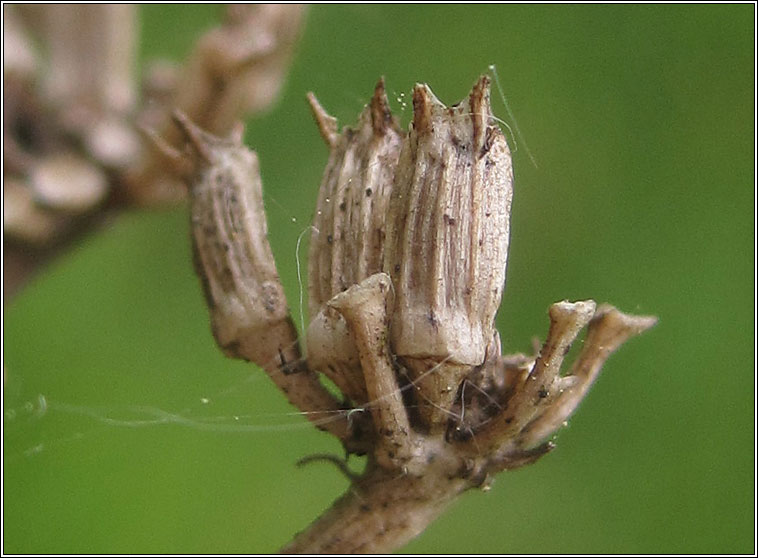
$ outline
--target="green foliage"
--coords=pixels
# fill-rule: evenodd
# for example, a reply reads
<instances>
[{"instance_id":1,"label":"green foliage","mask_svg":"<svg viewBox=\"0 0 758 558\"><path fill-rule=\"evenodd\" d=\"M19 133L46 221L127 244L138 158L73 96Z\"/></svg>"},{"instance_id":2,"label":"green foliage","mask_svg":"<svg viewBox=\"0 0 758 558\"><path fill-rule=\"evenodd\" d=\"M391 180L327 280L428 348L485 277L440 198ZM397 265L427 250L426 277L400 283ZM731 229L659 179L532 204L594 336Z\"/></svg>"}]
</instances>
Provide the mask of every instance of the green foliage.
<instances>
[{"instance_id":1,"label":"green foliage","mask_svg":"<svg viewBox=\"0 0 758 558\"><path fill-rule=\"evenodd\" d=\"M596 298L628 312L658 314L661 323L617 353L550 456L530 468L500 475L490 493L470 493L406 550L413 553L751 553L754 549L754 332L753 323L754 8L748 5L518 6L313 6L282 98L270 112L251 121L246 135L260 155L272 244L295 316L299 313L295 250L298 235L308 226L326 153L303 97L311 89L342 124L352 124L382 74L393 104L408 122L412 83L425 80L444 103L457 102L491 63L496 65L510 104L539 167L532 164L520 139L515 156L515 199L507 286L498 322L506 352L529 351L531 335L546 335L548 304L561 299ZM261 372L223 357L213 344L198 282L191 269L186 209L128 215L57 262L5 310L4 551L12 553L134 553L273 552L317 516L348 484L335 469L319 462L298 470L294 461L311 453L341 451L337 444L296 415ZM182 56L217 8L151 5L144 8L142 60L158 55ZM39 393L47 398L47 414L35 417ZM493 99L495 112L507 118L500 99ZM103 417L126 421L124 425L105 423ZM178 418L152 414L157 408ZM147 418L163 423L139 426Z\"/></svg>"}]
</instances>

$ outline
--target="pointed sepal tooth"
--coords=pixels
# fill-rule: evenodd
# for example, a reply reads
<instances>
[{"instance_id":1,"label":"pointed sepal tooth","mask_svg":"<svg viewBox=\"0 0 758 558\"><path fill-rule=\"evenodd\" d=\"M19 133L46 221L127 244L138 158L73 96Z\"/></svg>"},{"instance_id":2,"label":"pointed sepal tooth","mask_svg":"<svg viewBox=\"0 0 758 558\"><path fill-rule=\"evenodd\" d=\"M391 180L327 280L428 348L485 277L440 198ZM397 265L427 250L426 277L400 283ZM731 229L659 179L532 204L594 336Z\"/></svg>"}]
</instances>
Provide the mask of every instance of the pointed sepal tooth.
<instances>
[{"instance_id":1,"label":"pointed sepal tooth","mask_svg":"<svg viewBox=\"0 0 758 558\"><path fill-rule=\"evenodd\" d=\"M391 128L394 132L399 132L399 127L391 112L386 94L385 81L383 77L377 82L370 104L372 127L376 135L383 136Z\"/></svg>"},{"instance_id":2,"label":"pointed sepal tooth","mask_svg":"<svg viewBox=\"0 0 758 558\"><path fill-rule=\"evenodd\" d=\"M473 134L473 145L477 152L481 153L484 149L487 142L488 128L492 115L490 99L490 80L488 76L481 76L473 87L468 99L468 104L472 122Z\"/></svg>"},{"instance_id":3,"label":"pointed sepal tooth","mask_svg":"<svg viewBox=\"0 0 758 558\"><path fill-rule=\"evenodd\" d=\"M213 164L216 160L216 155L215 151L217 147L227 145L228 141L208 133L203 130L191 121L183 111L177 109L172 114L172 118L184 135L189 144L194 150L198 157L198 162L207 165Z\"/></svg>"},{"instance_id":4,"label":"pointed sepal tooth","mask_svg":"<svg viewBox=\"0 0 758 558\"><path fill-rule=\"evenodd\" d=\"M434 121L436 114L445 107L436 97L431 90L426 84L415 84L412 95L413 111L413 118L412 123L413 131L418 135L422 135L433 132L434 128Z\"/></svg>"},{"instance_id":5,"label":"pointed sepal tooth","mask_svg":"<svg viewBox=\"0 0 758 558\"><path fill-rule=\"evenodd\" d=\"M326 112L312 92L307 93L308 102L322 137L329 147L333 148L336 143L338 135L338 126L337 119Z\"/></svg>"}]
</instances>

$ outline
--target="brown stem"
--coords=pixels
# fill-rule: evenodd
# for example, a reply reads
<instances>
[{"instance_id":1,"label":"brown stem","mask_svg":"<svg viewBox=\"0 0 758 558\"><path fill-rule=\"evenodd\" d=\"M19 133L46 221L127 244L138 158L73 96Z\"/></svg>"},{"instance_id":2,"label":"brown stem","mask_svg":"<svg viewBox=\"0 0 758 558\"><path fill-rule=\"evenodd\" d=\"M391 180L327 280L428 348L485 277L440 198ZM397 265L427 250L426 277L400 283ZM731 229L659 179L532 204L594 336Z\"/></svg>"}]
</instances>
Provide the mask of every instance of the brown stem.
<instances>
[{"instance_id":1,"label":"brown stem","mask_svg":"<svg viewBox=\"0 0 758 558\"><path fill-rule=\"evenodd\" d=\"M373 418L377 439L374 456L381 465L389 469L400 469L417 456L418 451L391 360L387 338L387 305L391 292L391 282L387 274L379 273L372 276L333 298L328 304L338 309L344 316L360 356L367 393L371 403L370 412Z\"/></svg>"},{"instance_id":2,"label":"brown stem","mask_svg":"<svg viewBox=\"0 0 758 558\"><path fill-rule=\"evenodd\" d=\"M334 503L332 507L306 529L298 534L293 541L280 551L284 554L319 554L388 553L403 546L423 531L462 492L471 486L470 482L457 477L451 478L442 472L438 475L428 473L420 477L389 472L378 467L370 467L366 474L352 484L348 491Z\"/></svg>"}]
</instances>

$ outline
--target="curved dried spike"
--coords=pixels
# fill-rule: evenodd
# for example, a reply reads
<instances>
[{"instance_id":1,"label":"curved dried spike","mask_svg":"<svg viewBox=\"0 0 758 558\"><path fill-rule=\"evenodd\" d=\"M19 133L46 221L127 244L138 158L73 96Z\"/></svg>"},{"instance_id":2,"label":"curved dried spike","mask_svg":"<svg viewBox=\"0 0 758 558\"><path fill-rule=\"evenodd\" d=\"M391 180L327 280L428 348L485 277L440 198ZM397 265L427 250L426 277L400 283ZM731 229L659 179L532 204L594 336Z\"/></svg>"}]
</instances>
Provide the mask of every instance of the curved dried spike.
<instances>
[{"instance_id":1,"label":"curved dried spike","mask_svg":"<svg viewBox=\"0 0 758 558\"><path fill-rule=\"evenodd\" d=\"M189 177L193 171L193 165L191 160L183 153L168 143L163 137L158 134L154 128L138 125L137 130L155 152L160 155L170 168L174 174L178 176Z\"/></svg>"},{"instance_id":2,"label":"curved dried spike","mask_svg":"<svg viewBox=\"0 0 758 558\"><path fill-rule=\"evenodd\" d=\"M337 119L326 112L312 92L307 92L307 98L308 102L322 137L329 147L333 148L336 143L338 135L338 126Z\"/></svg>"},{"instance_id":3,"label":"curved dried spike","mask_svg":"<svg viewBox=\"0 0 758 558\"><path fill-rule=\"evenodd\" d=\"M471 367L482 364L494 331L494 317L499 305L505 280L513 180L510 152L504 136L496 126L489 126L488 79L480 79L468 97L458 105L449 108L440 103L425 84L414 87L414 121L400 156L387 218L387 239L384 270L391 275L397 292L391 335L393 350L415 378L424 377L419 384L421 413L427 423L443 424L463 378ZM432 374L426 374L432 367L440 367Z\"/></svg>"}]
</instances>

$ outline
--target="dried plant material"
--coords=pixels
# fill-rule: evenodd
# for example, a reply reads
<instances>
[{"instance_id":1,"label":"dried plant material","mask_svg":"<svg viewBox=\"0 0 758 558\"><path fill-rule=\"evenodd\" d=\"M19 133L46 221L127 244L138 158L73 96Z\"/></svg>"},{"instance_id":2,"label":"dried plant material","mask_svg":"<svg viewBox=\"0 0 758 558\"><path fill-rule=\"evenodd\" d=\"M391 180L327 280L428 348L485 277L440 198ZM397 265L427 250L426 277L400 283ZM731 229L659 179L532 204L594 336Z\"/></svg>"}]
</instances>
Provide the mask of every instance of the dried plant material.
<instances>
[{"instance_id":1,"label":"dried plant material","mask_svg":"<svg viewBox=\"0 0 758 558\"><path fill-rule=\"evenodd\" d=\"M3 74L5 79L12 77L26 79L33 79L37 66L37 56L31 40L26 33L16 12L12 6L3 4Z\"/></svg>"},{"instance_id":2,"label":"dried plant material","mask_svg":"<svg viewBox=\"0 0 758 558\"><path fill-rule=\"evenodd\" d=\"M51 155L38 160L30 170L29 183L36 197L44 206L71 213L79 213L88 211L102 202L108 193L108 185L107 178L104 172L96 166L72 152L64 152Z\"/></svg>"},{"instance_id":3,"label":"dried plant material","mask_svg":"<svg viewBox=\"0 0 758 558\"><path fill-rule=\"evenodd\" d=\"M492 119L489 97L489 78L482 77L465 100L450 109L439 102L426 85L416 85L413 95L414 113L413 123L401 153L389 212L385 270L391 275L397 294L391 332L393 350L414 380L423 377L418 383L420 412L430 427L443 424L461 381L471 367L481 365L494 331L494 317L499 306L505 279L513 179L510 152L504 137ZM424 374L436 366L435 374Z\"/></svg>"},{"instance_id":4,"label":"dried plant material","mask_svg":"<svg viewBox=\"0 0 758 558\"><path fill-rule=\"evenodd\" d=\"M389 109L383 80L379 80L370 103L360 115L357 128L345 128L338 135L336 119L327 114L311 93L308 98L321 132L331 151L322 181L313 222L309 254L309 305L311 316L315 316L308 329L308 356L311 366L324 372L354 403L365 403L367 394L361 374L357 350L350 340L343 318L330 307L323 306L333 297L382 270L387 208L402 139L401 132Z\"/></svg>"},{"instance_id":5,"label":"dried plant material","mask_svg":"<svg viewBox=\"0 0 758 558\"><path fill-rule=\"evenodd\" d=\"M309 306L311 314L315 315L327 301L337 294L382 270L386 226L385 219L402 140L401 132L389 109L383 80L379 80L370 103L361 114L357 128L344 128L341 134L336 133L336 120L326 114L313 95L309 95L309 100L323 136L330 147L330 155L319 192L313 223L309 255Z\"/></svg>"},{"instance_id":6,"label":"dried plant material","mask_svg":"<svg viewBox=\"0 0 758 558\"><path fill-rule=\"evenodd\" d=\"M501 342L493 323L505 280L513 179L509 149L490 112L488 79L482 76L464 102L446 108L424 84L414 89L414 115L411 130L403 135L388 110L382 80L356 126L338 131L337 123L309 93L310 106L331 153L319 192L310 247L309 288L312 321L307 333L308 358L290 385L271 375L300 410L336 408L333 401L307 399L301 390L324 395L314 373L323 373L340 388L347 408L338 435L348 450L368 453L368 464L362 475L351 475L351 489L282 552L288 553L382 553L394 550L416 536L461 493L474 487L487 488L494 474L531 464L554 448L550 438L577 408L607 358L627 339L655 325L656 318L624 315L606 304L597 308L593 300L552 304L548 337L536 355L501 356ZM216 339L226 352L270 367L269 353L297 345L267 241L256 159L238 142L211 138L185 121L181 125L195 146L198 170L192 183L193 229L200 276L204 278ZM562 362L582 329L588 329L583 348L568 374L562 375ZM275 304L267 306L263 283L275 284ZM182 159L178 153L155 139L170 159ZM278 324L286 324L287 333L273 336ZM278 365L293 362L296 352Z\"/></svg>"},{"instance_id":7,"label":"dried plant material","mask_svg":"<svg viewBox=\"0 0 758 558\"><path fill-rule=\"evenodd\" d=\"M281 554L384 554L402 547L416 537L452 503L456 497L471 486L466 480L456 477L448 478L444 473L439 475L439 470L445 471L438 462L432 464L428 473L420 476L400 474L371 466L332 507L319 518L306 530L297 534L292 542L280 550Z\"/></svg>"},{"instance_id":8,"label":"dried plant material","mask_svg":"<svg viewBox=\"0 0 758 558\"><path fill-rule=\"evenodd\" d=\"M554 399L547 410L536 419L527 424L522 434L520 444L525 447L530 447L549 436L553 432L560 428L575 410L597 377L605 360L625 342L632 337L641 333L655 325L657 318L650 316L636 316L624 314L608 304L603 304L596 311L589 324L587 335L580 353L567 376L559 379L557 387L552 393Z\"/></svg>"},{"instance_id":9,"label":"dried plant material","mask_svg":"<svg viewBox=\"0 0 758 558\"><path fill-rule=\"evenodd\" d=\"M19 179L15 184L26 191L4 189L4 249L10 265L4 268L5 298L11 296L35 271L76 238L105 221L106 212L125 200L117 194L120 182L116 170L133 163L137 152L137 134L131 122L136 100L134 57L136 50L136 7L132 5L4 5L4 30L10 31L4 39L3 100L4 179Z\"/></svg>"},{"instance_id":10,"label":"dried plant material","mask_svg":"<svg viewBox=\"0 0 758 558\"><path fill-rule=\"evenodd\" d=\"M419 440L411 428L408 416L395 374L387 336L387 329L389 322L388 307L391 301L391 280L385 273L378 273L334 297L328 304L340 311L348 325L348 331L355 343L359 356L368 396L371 402L371 415L375 425L376 444L372 456L380 466L386 469L418 473L418 459L421 454Z\"/></svg>"},{"instance_id":11,"label":"dried plant material","mask_svg":"<svg viewBox=\"0 0 758 558\"><path fill-rule=\"evenodd\" d=\"M511 451L530 446L522 442L520 438L522 431L532 419L540 414L554 402L555 395L562 392L565 386L574 383L572 379L560 377L561 364L565 355L578 334L589 322L595 311L595 301L583 301L574 303L563 302L552 305L550 311L551 326L545 343L531 365L528 374L515 376L507 385L508 391L506 398L500 398L501 408L505 409L487 422L484 428L479 425L470 426L475 434L476 452L483 445L491 452ZM542 442L541 438L534 442Z\"/></svg>"},{"instance_id":12,"label":"dried plant material","mask_svg":"<svg viewBox=\"0 0 758 558\"><path fill-rule=\"evenodd\" d=\"M221 136L227 135L235 124L243 115L267 108L279 92L299 33L304 8L300 5L229 5L223 24L209 31L198 41L194 50L178 74L170 101L163 105L169 108L160 118L151 107L152 114L143 119L160 122L154 124L157 133L169 144L176 145L182 140L171 123L170 109L176 108L186 114L189 119L208 132ZM181 179L166 168L162 155L154 150L146 150L139 162L125 175L129 196L138 204L145 205L176 202L183 194Z\"/></svg>"},{"instance_id":13,"label":"dried plant material","mask_svg":"<svg viewBox=\"0 0 758 558\"><path fill-rule=\"evenodd\" d=\"M5 231L18 240L42 244L110 204L154 204L183 198L183 180L188 183L195 266L205 292L214 337L226 355L259 364L293 405L318 427L339 438L348 453L367 454L366 471L351 477L351 489L284 551L315 553L390 552L416 536L461 493L472 488L488 488L492 475L532 463L555 447L549 439L578 407L606 360L625 340L655 325L654 317L630 316L590 300L552 304L548 337L536 355L503 355L493 320L504 289L513 183L510 150L489 108L489 78L480 78L464 101L447 108L423 83L414 87L412 129L404 133L390 113L382 79L354 128L343 128L309 95L317 125L331 152L318 196L309 256L310 327L307 332L307 359L303 357L268 240L257 155L241 144L242 129L235 124L245 112L265 109L279 90L300 26L302 6L230 6L224 24L204 35L183 67L158 66L143 84L153 101L136 107L136 83L131 74L135 43L134 6L4 7L5 52ZM584 346L566 375L561 366L570 346L586 327ZM45 75L28 33L33 29L41 38L52 71ZM137 150L132 120L139 120L150 147ZM330 378L341 392L341 400L322 385L321 375ZM11 268L24 271L28 262L10 256Z\"/></svg>"},{"instance_id":14,"label":"dried plant material","mask_svg":"<svg viewBox=\"0 0 758 558\"><path fill-rule=\"evenodd\" d=\"M197 47L190 59L176 89L175 104L202 127L213 133L225 134L242 114L263 110L271 104L278 93L299 33L304 7L296 4L229 5L223 25L210 31L198 42Z\"/></svg>"},{"instance_id":15,"label":"dried plant material","mask_svg":"<svg viewBox=\"0 0 758 558\"><path fill-rule=\"evenodd\" d=\"M39 218L54 209L55 227L37 226L39 219L32 220L26 233L19 227L16 208L4 229L21 271L3 276L6 294L15 291L35 269L77 237L96 228L110 214L131 206L164 204L183 200L184 192L179 174L182 170L149 145L144 149L138 126L152 139L158 135L173 146L183 140L169 118L174 107L184 108L194 120L222 135L229 133L234 122L269 106L279 91L301 28L303 7L295 5L229 6L224 23L199 40L193 54L180 71L170 64L154 65L142 85L134 74L138 35L136 5L127 4L35 5L3 5L4 53L3 113L4 178L20 179L31 192L21 197L35 205L34 214ZM15 208L28 207L16 199L5 202ZM143 96L139 105L137 92L141 87Z\"/></svg>"},{"instance_id":16,"label":"dried plant material","mask_svg":"<svg viewBox=\"0 0 758 558\"><path fill-rule=\"evenodd\" d=\"M230 356L242 357L265 366L271 366L258 352L267 352L266 336L282 324L292 328L283 292L268 241L257 155L235 139L222 139L203 132L183 116L178 114L177 121L195 149L195 172L190 184L192 232L197 263L205 282L205 290L211 310L214 334L218 342ZM286 348L296 336L288 335L279 349Z\"/></svg>"},{"instance_id":17,"label":"dried plant material","mask_svg":"<svg viewBox=\"0 0 758 558\"><path fill-rule=\"evenodd\" d=\"M154 131L165 125L165 115L170 113L174 109L173 101L180 72L178 64L166 59L158 59L149 62L144 72L141 85L142 97L147 100L140 109L136 119L138 128L142 130L150 130Z\"/></svg>"},{"instance_id":18,"label":"dried plant material","mask_svg":"<svg viewBox=\"0 0 758 558\"><path fill-rule=\"evenodd\" d=\"M344 440L351 434L345 416L339 417L340 404L319 382L317 377L301 360L297 337L267 238L267 230L257 155L241 144L241 131L228 139L219 138L200 130L179 112L175 120L195 150L187 165L193 171L189 180L193 250L197 272L201 278L210 312L213 335L227 356L248 360L262 367L293 404L305 412L321 428Z\"/></svg>"},{"instance_id":19,"label":"dried plant material","mask_svg":"<svg viewBox=\"0 0 758 558\"><path fill-rule=\"evenodd\" d=\"M340 501L283 551L309 553L385 552L408 542L457 495L473 486L487 487L493 474L534 462L554 447L548 440L577 407L606 358L627 338L652 326L656 318L626 316L606 305L596 312L594 301L556 303L550 310L551 326L547 341L535 358L522 355L500 357L500 341L493 324L505 280L513 177L509 148L493 119L489 105L489 80L481 77L466 100L448 109L422 84L414 89L414 118L397 163L387 215L384 274L377 274L346 289L346 267L340 251L323 240L323 231L314 231L311 250L312 312L321 309L315 321L324 320L324 307L338 310L348 323L344 328L334 316L315 325L320 335L308 338L320 342L319 354L327 347L335 353L352 347L345 334L355 341L369 401L361 407L373 415L375 443L366 472ZM336 202L331 158L317 203L316 227L333 224L327 201ZM322 135L335 153L340 153L336 122L310 97ZM561 377L561 362L578 333L589 324L586 346L569 374Z\"/></svg>"},{"instance_id":20,"label":"dried plant material","mask_svg":"<svg viewBox=\"0 0 758 558\"><path fill-rule=\"evenodd\" d=\"M19 178L6 177L4 181L3 188L3 218L4 230L10 235L32 245L40 245L45 243L62 225L60 218L36 205L31 192Z\"/></svg>"},{"instance_id":21,"label":"dried plant material","mask_svg":"<svg viewBox=\"0 0 758 558\"><path fill-rule=\"evenodd\" d=\"M136 46L136 11L133 6L121 4L89 5L52 5L27 9L27 21L34 20L40 35L44 38L44 45L49 64L47 71L41 76L43 95L49 105L59 109L63 125L73 131L85 130L91 124L114 113L124 115L133 112L136 100L134 54Z\"/></svg>"},{"instance_id":22,"label":"dried plant material","mask_svg":"<svg viewBox=\"0 0 758 558\"><path fill-rule=\"evenodd\" d=\"M349 491L307 529L282 549L283 553L314 554L385 553L401 547L421 532L460 494L473 488L488 489L494 475L504 470L516 469L535 462L556 447L548 439L574 411L606 359L624 340L653 326L656 318L627 316L605 305L592 317L588 341L587 355L578 357L570 375L557 381L553 387L555 396L550 397L539 381L555 374L563 355L552 353L552 348L563 347L595 306L590 300L577 304L559 303L551 308L552 326L545 348L550 347L549 366L536 366L542 355L532 358L521 355L498 357L484 364L488 372L473 371L460 390L462 400L471 402L479 400L480 406L472 405L466 437L457 435L465 421L451 424L451 431L442 437L423 434L422 425L411 423L410 437L416 440L414 464L426 463L422 470L405 467L398 473L394 471L398 465L377 457L371 458L364 474L354 481ZM465 384L474 395L465 400ZM574 375L579 370L593 372ZM380 451L381 443L378 439L376 451Z\"/></svg>"}]
</instances>

